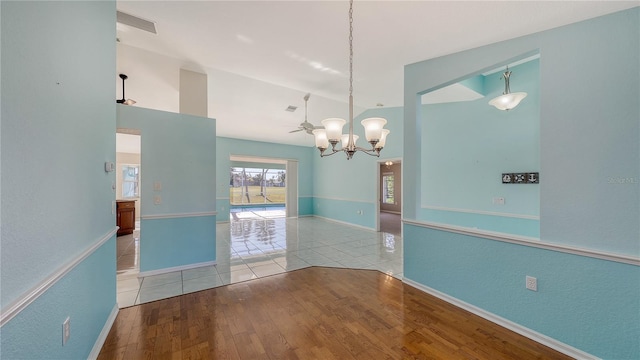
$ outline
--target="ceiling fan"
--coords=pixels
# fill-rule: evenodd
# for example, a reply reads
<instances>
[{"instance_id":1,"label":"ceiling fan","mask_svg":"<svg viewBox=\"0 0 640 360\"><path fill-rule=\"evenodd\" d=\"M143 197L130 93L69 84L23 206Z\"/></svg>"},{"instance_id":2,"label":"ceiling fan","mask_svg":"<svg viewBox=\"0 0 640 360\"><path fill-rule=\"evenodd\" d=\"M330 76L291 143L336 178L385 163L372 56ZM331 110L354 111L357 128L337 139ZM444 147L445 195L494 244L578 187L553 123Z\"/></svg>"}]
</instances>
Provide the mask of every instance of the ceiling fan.
<instances>
[{"instance_id":1,"label":"ceiling fan","mask_svg":"<svg viewBox=\"0 0 640 360\"><path fill-rule=\"evenodd\" d=\"M305 115L304 122L300 123L298 129L289 132L289 133L293 133L302 131L306 131L308 134L313 135L312 131L315 129L321 129L325 127L319 126L315 126L307 121L307 103L310 97L310 93L308 93L304 96L305 104Z\"/></svg>"}]
</instances>

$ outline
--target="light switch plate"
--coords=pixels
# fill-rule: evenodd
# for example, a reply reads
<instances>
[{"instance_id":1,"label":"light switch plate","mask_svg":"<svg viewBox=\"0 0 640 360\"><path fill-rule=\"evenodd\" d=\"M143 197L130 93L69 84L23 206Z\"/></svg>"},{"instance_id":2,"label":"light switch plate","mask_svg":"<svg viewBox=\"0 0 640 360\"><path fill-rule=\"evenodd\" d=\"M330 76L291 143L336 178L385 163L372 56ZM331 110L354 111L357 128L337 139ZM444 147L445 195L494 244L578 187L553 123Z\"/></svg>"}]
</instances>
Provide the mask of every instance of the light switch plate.
<instances>
[{"instance_id":1,"label":"light switch plate","mask_svg":"<svg viewBox=\"0 0 640 360\"><path fill-rule=\"evenodd\" d=\"M62 345L64 346L68 341L70 337L70 317L67 317L63 323L62 326L62 336L63 334L62 341Z\"/></svg>"}]
</instances>

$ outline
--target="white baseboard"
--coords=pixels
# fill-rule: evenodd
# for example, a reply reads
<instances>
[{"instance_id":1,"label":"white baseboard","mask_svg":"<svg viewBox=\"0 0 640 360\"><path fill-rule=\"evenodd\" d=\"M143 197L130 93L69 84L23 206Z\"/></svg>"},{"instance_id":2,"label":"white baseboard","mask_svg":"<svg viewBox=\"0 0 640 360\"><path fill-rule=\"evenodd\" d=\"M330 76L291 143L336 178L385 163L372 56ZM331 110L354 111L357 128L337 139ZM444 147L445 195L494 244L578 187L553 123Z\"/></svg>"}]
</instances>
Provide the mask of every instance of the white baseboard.
<instances>
[{"instance_id":1,"label":"white baseboard","mask_svg":"<svg viewBox=\"0 0 640 360\"><path fill-rule=\"evenodd\" d=\"M312 215L312 216L326 220L334 222L339 223L346 225L351 226L362 229L372 231L376 231L376 229L360 225L347 222L334 219L321 216L317 215Z\"/></svg>"},{"instance_id":2,"label":"white baseboard","mask_svg":"<svg viewBox=\"0 0 640 360\"><path fill-rule=\"evenodd\" d=\"M88 357L89 360L93 360L97 358L102 348L110 330L116 318L119 311L118 304L117 306L117 302L106 321L104 326L95 342L91 352Z\"/></svg>"},{"instance_id":3,"label":"white baseboard","mask_svg":"<svg viewBox=\"0 0 640 360\"><path fill-rule=\"evenodd\" d=\"M504 318L453 297L434 289L409 279L405 277L402 281L407 284L422 291L470 312L492 322L546 346L576 359L587 360L599 359L599 358L547 336Z\"/></svg>"},{"instance_id":4,"label":"white baseboard","mask_svg":"<svg viewBox=\"0 0 640 360\"><path fill-rule=\"evenodd\" d=\"M173 272L208 266L212 266L216 265L216 261L209 261L205 262L190 264L186 265L160 269L142 272L138 273L138 278L150 276L163 274Z\"/></svg>"}]
</instances>

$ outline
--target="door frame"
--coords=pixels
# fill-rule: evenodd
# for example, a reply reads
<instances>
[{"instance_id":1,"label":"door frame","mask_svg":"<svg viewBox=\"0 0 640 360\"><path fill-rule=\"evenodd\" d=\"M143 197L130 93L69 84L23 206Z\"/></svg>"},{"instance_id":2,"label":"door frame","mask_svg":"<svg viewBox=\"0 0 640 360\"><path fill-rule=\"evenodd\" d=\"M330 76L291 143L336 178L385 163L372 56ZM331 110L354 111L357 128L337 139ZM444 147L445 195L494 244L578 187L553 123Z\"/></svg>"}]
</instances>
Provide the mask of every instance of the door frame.
<instances>
[{"instance_id":1,"label":"door frame","mask_svg":"<svg viewBox=\"0 0 640 360\"><path fill-rule=\"evenodd\" d=\"M290 159L271 157L263 157L247 155L230 154L229 159L230 162L236 161L247 162L271 164L284 164L286 172L285 183L286 190L285 205L286 217L298 217L298 211L298 159ZM294 173L294 178L290 180L289 169ZM291 195L296 195L293 199Z\"/></svg>"}]
</instances>

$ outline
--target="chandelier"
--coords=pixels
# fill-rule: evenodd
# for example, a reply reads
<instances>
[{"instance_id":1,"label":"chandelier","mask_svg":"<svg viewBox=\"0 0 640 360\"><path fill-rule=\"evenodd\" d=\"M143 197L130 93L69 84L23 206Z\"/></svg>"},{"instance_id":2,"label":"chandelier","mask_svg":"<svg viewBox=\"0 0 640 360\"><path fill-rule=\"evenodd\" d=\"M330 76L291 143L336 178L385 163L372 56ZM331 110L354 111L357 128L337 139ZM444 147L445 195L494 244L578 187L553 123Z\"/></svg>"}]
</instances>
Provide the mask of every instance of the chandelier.
<instances>
[{"instance_id":1,"label":"chandelier","mask_svg":"<svg viewBox=\"0 0 640 360\"><path fill-rule=\"evenodd\" d=\"M346 122L343 118L329 118L322 121L321 122L325 129L316 129L312 131L315 138L315 146L319 149L321 157L329 156L341 152L345 153L348 160L352 158L355 153L359 151L369 155L378 157L386 142L386 138L390 131L383 128L387 121L386 119L378 117L364 119L361 122L365 129L365 137L371 148L367 149L356 146L356 142L359 137L353 134L353 0L350 0L349 17L349 48L350 52L349 63L349 130L348 134L342 134L342 129ZM341 147L336 149L337 142L341 142ZM329 147L331 143L331 148L330 152L325 153Z\"/></svg>"},{"instance_id":2,"label":"chandelier","mask_svg":"<svg viewBox=\"0 0 640 360\"><path fill-rule=\"evenodd\" d=\"M511 93L510 90L509 80L512 72L508 70L508 65L502 77L505 81L505 89L502 95L495 98L488 103L500 110L504 110L508 111L514 108L527 96L527 92L519 92Z\"/></svg>"}]
</instances>

